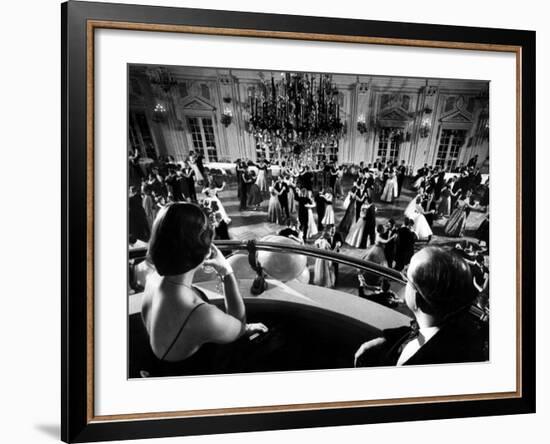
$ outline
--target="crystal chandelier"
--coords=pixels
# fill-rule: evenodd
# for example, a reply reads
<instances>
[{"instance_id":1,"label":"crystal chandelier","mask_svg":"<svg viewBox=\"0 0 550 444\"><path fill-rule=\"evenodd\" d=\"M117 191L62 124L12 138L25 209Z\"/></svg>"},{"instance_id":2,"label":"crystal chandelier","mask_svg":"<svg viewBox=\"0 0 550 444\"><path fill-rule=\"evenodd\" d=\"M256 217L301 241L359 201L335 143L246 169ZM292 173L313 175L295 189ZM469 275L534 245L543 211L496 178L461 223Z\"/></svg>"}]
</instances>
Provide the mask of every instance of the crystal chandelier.
<instances>
[{"instance_id":1,"label":"crystal chandelier","mask_svg":"<svg viewBox=\"0 0 550 444\"><path fill-rule=\"evenodd\" d=\"M276 81L272 76L270 81L263 80L258 92L249 90L248 104L250 116L247 129L258 139L286 149L295 153L304 150L310 150L315 147L333 144L341 137L344 131L344 126L340 119L339 92L332 80L332 76L323 74L318 75L299 73L282 73L282 80ZM301 150L295 150L296 145L301 146Z\"/></svg>"}]
</instances>

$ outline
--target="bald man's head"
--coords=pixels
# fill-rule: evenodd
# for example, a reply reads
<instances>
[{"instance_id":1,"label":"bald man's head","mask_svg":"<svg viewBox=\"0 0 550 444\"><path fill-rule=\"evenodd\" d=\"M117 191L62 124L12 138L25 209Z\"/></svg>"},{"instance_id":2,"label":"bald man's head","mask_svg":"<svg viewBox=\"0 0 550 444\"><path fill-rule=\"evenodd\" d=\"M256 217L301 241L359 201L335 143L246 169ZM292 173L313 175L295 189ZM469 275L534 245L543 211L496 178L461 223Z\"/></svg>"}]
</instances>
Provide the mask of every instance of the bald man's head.
<instances>
[{"instance_id":1,"label":"bald man's head","mask_svg":"<svg viewBox=\"0 0 550 444\"><path fill-rule=\"evenodd\" d=\"M426 247L418 252L412 257L408 271L408 276L416 292L416 307L425 313L441 318L449 315L471 304L475 298L476 294L470 267L461 257L440 247Z\"/></svg>"}]
</instances>

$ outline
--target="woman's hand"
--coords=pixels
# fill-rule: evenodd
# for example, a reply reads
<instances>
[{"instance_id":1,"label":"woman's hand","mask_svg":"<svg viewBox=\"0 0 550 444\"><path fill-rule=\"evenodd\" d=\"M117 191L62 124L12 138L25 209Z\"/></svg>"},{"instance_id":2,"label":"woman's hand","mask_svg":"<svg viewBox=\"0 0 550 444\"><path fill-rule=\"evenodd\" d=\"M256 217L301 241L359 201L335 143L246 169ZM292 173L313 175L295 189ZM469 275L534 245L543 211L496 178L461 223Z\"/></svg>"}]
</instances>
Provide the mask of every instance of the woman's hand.
<instances>
[{"instance_id":1,"label":"woman's hand","mask_svg":"<svg viewBox=\"0 0 550 444\"><path fill-rule=\"evenodd\" d=\"M216 246L213 243L211 246L211 253L210 257L203 262L203 265L206 266L212 267L220 276L224 277L229 274L233 273L233 269L227 260Z\"/></svg>"},{"instance_id":2,"label":"woman's hand","mask_svg":"<svg viewBox=\"0 0 550 444\"><path fill-rule=\"evenodd\" d=\"M249 323L251 324L246 324L245 334L250 337L254 334L258 334L267 333L269 330L267 326L266 326L262 323Z\"/></svg>"}]
</instances>

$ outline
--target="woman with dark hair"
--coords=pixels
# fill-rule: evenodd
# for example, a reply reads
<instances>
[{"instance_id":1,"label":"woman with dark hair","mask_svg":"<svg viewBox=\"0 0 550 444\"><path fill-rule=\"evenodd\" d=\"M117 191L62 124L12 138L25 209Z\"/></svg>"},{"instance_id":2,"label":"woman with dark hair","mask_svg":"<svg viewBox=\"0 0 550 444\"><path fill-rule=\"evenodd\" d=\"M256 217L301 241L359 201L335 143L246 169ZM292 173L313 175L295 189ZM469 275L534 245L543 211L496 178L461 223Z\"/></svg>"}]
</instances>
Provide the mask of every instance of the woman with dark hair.
<instances>
[{"instance_id":1,"label":"woman with dark hair","mask_svg":"<svg viewBox=\"0 0 550 444\"><path fill-rule=\"evenodd\" d=\"M203 344L210 343L224 344L233 342L244 334L268 330L263 324L246 324L245 307L231 266L216 247L212 244L213 232L206 215L199 206L189 203L174 203L162 209L155 220L148 250L148 259L157 271L148 277L142 304L142 318L150 339L150 344L153 352L160 360L172 362L184 360L196 352ZM226 312L209 303L205 295L192 285L195 272L201 266L208 266L218 274L223 282Z\"/></svg>"}]
</instances>

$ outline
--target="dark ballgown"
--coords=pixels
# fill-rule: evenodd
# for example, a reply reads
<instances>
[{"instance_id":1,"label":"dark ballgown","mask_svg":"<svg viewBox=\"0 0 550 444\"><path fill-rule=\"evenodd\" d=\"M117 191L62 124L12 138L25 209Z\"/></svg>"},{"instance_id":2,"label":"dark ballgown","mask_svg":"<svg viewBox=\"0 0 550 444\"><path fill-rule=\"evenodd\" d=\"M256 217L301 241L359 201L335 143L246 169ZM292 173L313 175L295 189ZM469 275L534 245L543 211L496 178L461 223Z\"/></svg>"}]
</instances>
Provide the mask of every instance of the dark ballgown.
<instances>
[{"instance_id":1,"label":"dark ballgown","mask_svg":"<svg viewBox=\"0 0 550 444\"><path fill-rule=\"evenodd\" d=\"M262 203L263 199L261 191L259 186L255 183L251 183L248 196L248 205L254 207L258 206Z\"/></svg>"}]
</instances>

